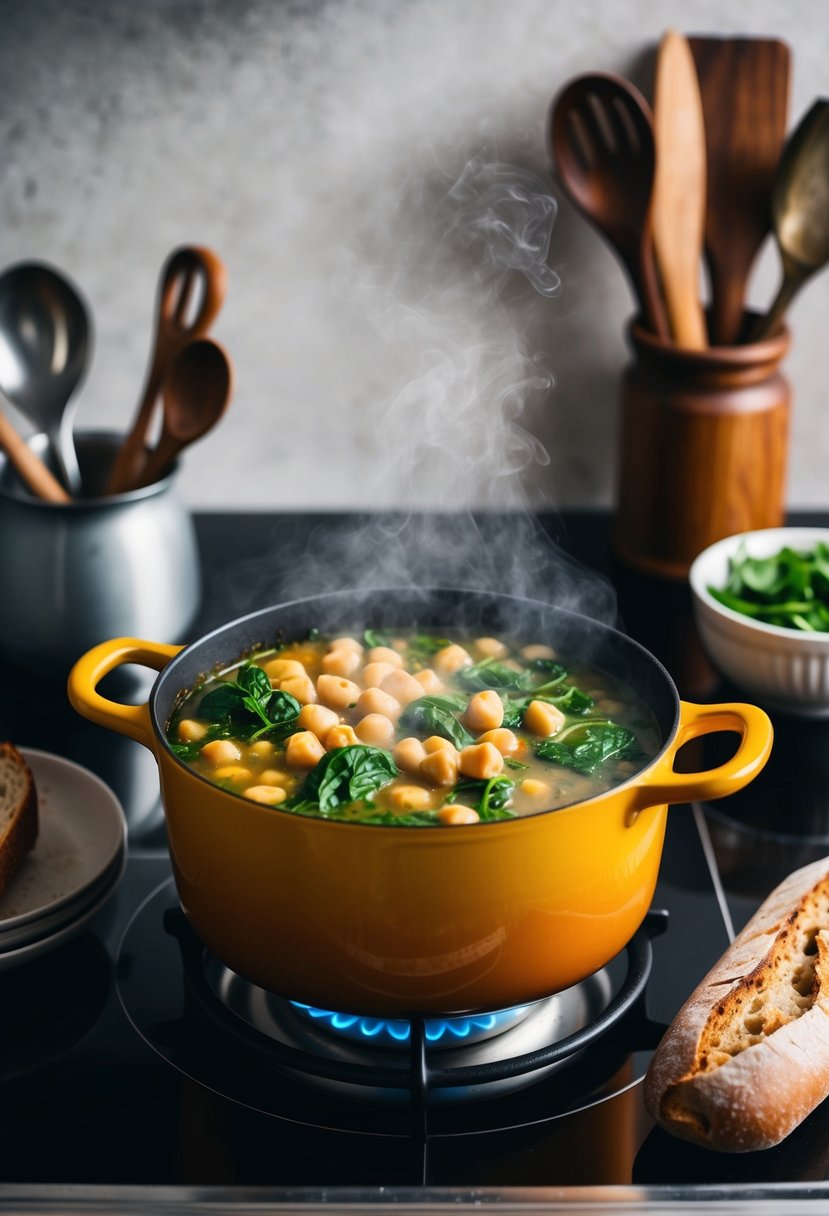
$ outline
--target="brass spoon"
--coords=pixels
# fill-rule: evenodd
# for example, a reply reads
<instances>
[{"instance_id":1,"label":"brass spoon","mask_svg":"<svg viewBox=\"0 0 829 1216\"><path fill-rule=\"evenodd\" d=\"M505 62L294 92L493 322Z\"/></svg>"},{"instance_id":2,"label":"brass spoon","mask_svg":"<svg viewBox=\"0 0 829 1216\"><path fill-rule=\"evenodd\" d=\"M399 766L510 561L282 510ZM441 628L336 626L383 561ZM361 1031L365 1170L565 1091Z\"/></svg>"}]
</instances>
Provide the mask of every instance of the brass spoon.
<instances>
[{"instance_id":1,"label":"brass spoon","mask_svg":"<svg viewBox=\"0 0 829 1216\"><path fill-rule=\"evenodd\" d=\"M829 263L829 100L818 99L804 117L785 147L775 179L772 200L774 230L782 261L783 275L781 285L770 309L750 334L750 341L759 341L773 334L779 327L783 316L797 293L809 277Z\"/></svg>"},{"instance_id":2,"label":"brass spoon","mask_svg":"<svg viewBox=\"0 0 829 1216\"><path fill-rule=\"evenodd\" d=\"M178 351L171 361L163 382L163 427L157 446L149 455L143 469L140 486L149 485L163 476L181 450L206 434L221 418L232 395L233 373L229 358L221 346L211 339L202 338L193 341Z\"/></svg>"}]
</instances>

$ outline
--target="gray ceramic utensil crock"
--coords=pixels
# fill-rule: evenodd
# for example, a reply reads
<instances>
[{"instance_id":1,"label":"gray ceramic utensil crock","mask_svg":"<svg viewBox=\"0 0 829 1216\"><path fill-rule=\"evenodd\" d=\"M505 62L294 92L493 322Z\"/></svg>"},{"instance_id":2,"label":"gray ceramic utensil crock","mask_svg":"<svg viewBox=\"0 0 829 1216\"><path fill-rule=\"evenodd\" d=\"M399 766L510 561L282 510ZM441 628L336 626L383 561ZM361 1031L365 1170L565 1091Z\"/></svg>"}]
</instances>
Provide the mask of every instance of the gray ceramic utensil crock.
<instances>
[{"instance_id":1,"label":"gray ceramic utensil crock","mask_svg":"<svg viewBox=\"0 0 829 1216\"><path fill-rule=\"evenodd\" d=\"M116 635L182 640L195 617L201 596L200 568L193 521L174 492L175 468L168 476L145 488L106 498L100 493L122 437L104 432L78 433L76 443L87 497L64 504L47 503L30 495L1 454L0 464L0 658L20 668L63 680L74 661L92 645ZM37 435L30 445L49 463L46 435Z\"/></svg>"}]
</instances>

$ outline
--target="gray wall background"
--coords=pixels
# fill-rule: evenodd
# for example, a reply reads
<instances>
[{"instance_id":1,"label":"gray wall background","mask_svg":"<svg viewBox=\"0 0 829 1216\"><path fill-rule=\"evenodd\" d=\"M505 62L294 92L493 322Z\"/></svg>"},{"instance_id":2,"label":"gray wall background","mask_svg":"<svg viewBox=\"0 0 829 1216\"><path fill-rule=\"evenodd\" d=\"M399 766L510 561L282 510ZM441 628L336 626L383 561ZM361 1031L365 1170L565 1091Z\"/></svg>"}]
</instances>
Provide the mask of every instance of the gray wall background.
<instances>
[{"instance_id":1,"label":"gray wall background","mask_svg":"<svg viewBox=\"0 0 829 1216\"><path fill-rule=\"evenodd\" d=\"M0 149L0 265L36 257L58 264L81 286L94 311L97 347L77 418L80 427L126 427L138 397L149 351L156 280L166 253L183 241L209 244L224 257L229 271L229 298L214 330L236 364L238 391L222 427L187 454L179 482L186 500L202 507L453 506L612 503L619 375L626 358L624 326L633 306L615 259L564 200L555 219L548 263L561 282L557 294L539 295L513 265L527 263L549 293L537 246L551 187L543 134L548 101L570 75L595 68L622 71L647 88L650 54L663 29L782 36L795 53L791 122L828 86L829 7L821 0L565 2L561 0L330 0L320 3L261 0L4 0L0 5ZM826 455L829 450L829 276L809 286L790 314L796 342L787 366L795 397L789 496L791 506L827 505ZM756 304L771 299L778 261L768 247L751 286ZM516 181L532 211L511 201Z\"/></svg>"}]
</instances>

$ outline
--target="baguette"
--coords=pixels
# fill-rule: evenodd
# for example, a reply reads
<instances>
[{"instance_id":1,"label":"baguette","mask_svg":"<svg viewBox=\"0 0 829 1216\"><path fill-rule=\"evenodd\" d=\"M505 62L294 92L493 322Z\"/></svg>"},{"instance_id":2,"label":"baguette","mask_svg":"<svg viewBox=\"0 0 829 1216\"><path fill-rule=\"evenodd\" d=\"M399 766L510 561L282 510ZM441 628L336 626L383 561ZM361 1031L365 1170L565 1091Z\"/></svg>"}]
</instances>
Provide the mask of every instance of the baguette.
<instances>
[{"instance_id":1,"label":"baguette","mask_svg":"<svg viewBox=\"0 0 829 1216\"><path fill-rule=\"evenodd\" d=\"M770 1148L786 1137L829 1093L829 856L794 872L775 889L680 1010L656 1050L645 1078L644 1097L647 1111L666 1131L717 1151L746 1152Z\"/></svg>"},{"instance_id":2,"label":"baguette","mask_svg":"<svg viewBox=\"0 0 829 1216\"><path fill-rule=\"evenodd\" d=\"M32 774L25 760L10 742L0 743L0 897L4 893L9 882L17 871L25 857L34 846L38 833L38 811L37 794Z\"/></svg>"}]
</instances>

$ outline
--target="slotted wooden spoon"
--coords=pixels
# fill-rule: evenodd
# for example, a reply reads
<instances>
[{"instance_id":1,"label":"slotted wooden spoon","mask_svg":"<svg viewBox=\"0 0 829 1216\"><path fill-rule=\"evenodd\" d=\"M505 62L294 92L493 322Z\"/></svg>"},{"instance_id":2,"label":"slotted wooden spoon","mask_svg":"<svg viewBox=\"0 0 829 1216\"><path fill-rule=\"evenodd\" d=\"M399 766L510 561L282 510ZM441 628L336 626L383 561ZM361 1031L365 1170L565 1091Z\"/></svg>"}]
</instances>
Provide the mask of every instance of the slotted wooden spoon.
<instances>
[{"instance_id":1,"label":"slotted wooden spoon","mask_svg":"<svg viewBox=\"0 0 829 1216\"><path fill-rule=\"evenodd\" d=\"M712 292L710 336L714 344L734 344L741 335L747 281L756 256L772 225L771 200L774 177L784 144L787 124L790 68L790 50L783 42L772 39L739 38L727 39L692 37L689 41L698 75L704 117L707 158L707 204L705 224L705 246Z\"/></svg>"},{"instance_id":2,"label":"slotted wooden spoon","mask_svg":"<svg viewBox=\"0 0 829 1216\"><path fill-rule=\"evenodd\" d=\"M551 105L547 136L557 176L568 197L614 248L627 272L648 328L661 337L668 338L667 320L657 281L652 238L651 204L654 169L654 141L651 108L639 92L627 81L613 74L597 73L578 77L567 84Z\"/></svg>"},{"instance_id":3,"label":"slotted wooden spoon","mask_svg":"<svg viewBox=\"0 0 829 1216\"><path fill-rule=\"evenodd\" d=\"M708 343L705 321L699 294L699 283L706 213L706 156L703 112L695 66L687 40L675 31L667 31L660 44L657 57L654 99L654 128L656 151L654 183L653 228L656 257L662 281L671 332L677 344L688 349L704 349Z\"/></svg>"}]
</instances>

